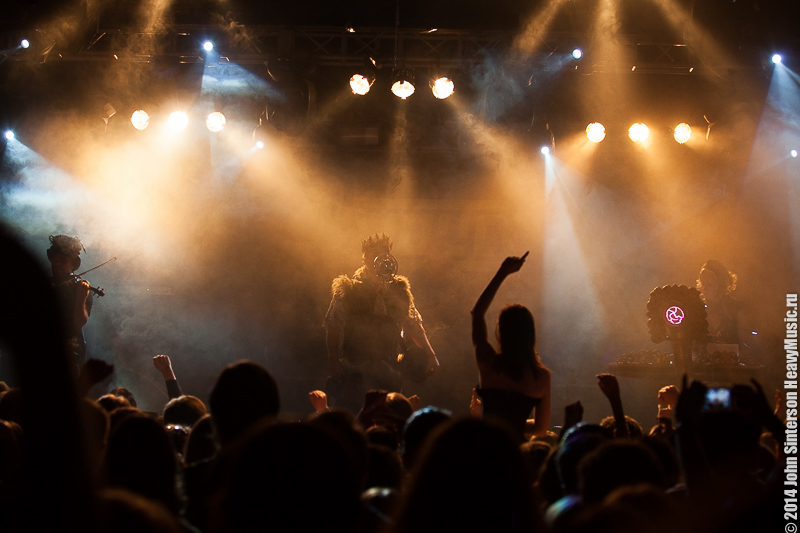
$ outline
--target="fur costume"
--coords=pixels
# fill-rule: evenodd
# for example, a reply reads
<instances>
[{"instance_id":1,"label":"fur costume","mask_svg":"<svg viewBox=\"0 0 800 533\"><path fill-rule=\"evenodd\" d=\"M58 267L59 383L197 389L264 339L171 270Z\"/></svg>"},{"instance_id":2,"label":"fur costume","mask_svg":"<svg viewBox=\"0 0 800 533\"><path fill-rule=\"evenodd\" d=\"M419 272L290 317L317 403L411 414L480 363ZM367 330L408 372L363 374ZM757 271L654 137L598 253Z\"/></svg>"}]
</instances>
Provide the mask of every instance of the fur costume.
<instances>
[{"instance_id":1,"label":"fur costume","mask_svg":"<svg viewBox=\"0 0 800 533\"><path fill-rule=\"evenodd\" d=\"M325 319L325 328L340 328L340 348L341 358L358 368L366 363L380 361L392 364L396 363L398 354L404 351L402 335L403 324L409 321L421 321L415 308L408 278L394 275L392 281L378 286L365 280L365 267L361 267L352 278L345 275L335 278L332 285L332 301Z\"/></svg>"}]
</instances>

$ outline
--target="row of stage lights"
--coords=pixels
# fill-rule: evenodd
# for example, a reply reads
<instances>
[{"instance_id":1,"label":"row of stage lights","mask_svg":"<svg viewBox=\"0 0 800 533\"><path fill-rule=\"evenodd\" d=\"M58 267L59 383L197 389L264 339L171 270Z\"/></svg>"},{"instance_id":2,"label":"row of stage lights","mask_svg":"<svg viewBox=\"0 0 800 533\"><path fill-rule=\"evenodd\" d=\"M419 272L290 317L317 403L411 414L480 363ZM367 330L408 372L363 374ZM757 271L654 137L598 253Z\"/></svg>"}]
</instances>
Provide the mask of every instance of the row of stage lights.
<instances>
[{"instance_id":1,"label":"row of stage lights","mask_svg":"<svg viewBox=\"0 0 800 533\"><path fill-rule=\"evenodd\" d=\"M182 111L175 111L168 116L167 125L170 130L177 132L183 131L188 127L189 121L188 115ZM220 112L212 112L206 116L206 126L208 130L214 133L218 133L224 129L227 122L225 115ZM142 131L148 128L150 124L150 116L145 110L135 110L131 116L131 123L135 129Z\"/></svg>"},{"instance_id":2,"label":"row of stage lights","mask_svg":"<svg viewBox=\"0 0 800 533\"><path fill-rule=\"evenodd\" d=\"M392 82L391 91L399 98L404 100L414 94L416 89L415 84L415 76L410 70L404 69L394 69L392 77ZM366 95L370 90L375 80L375 75L371 72L357 73L351 77L349 82L352 92L357 95ZM431 80L430 85L432 93L437 99L445 99L451 96L454 91L454 84L452 80L444 75ZM214 50L214 43L208 40L203 43L202 47L208 54ZM376 64L373 59L373 66Z\"/></svg>"},{"instance_id":3,"label":"row of stage lights","mask_svg":"<svg viewBox=\"0 0 800 533\"><path fill-rule=\"evenodd\" d=\"M404 100L415 93L415 80L413 74L409 71L400 69L393 74L391 90L394 95ZM430 86L433 96L438 99L445 99L451 96L454 92L455 85L451 79L445 76L442 76L430 81ZM365 95L370 91L371 87L375 80L374 75L370 74L363 75L356 73L350 79L350 87L353 93L357 95Z\"/></svg>"},{"instance_id":4,"label":"row of stage lights","mask_svg":"<svg viewBox=\"0 0 800 533\"><path fill-rule=\"evenodd\" d=\"M184 111L175 111L168 116L167 123L168 128L175 132L184 131L189 125L189 116ZM635 143L644 143L649 139L650 133L649 127L643 123L633 123L628 130L628 138ZM205 123L208 130L213 133L218 133L226 127L227 119L223 113L216 111L207 115ZM606 136L606 130L604 125L598 122L588 124L585 131L587 139L591 142L596 144L602 142ZM686 144L692 137L692 129L688 123L680 123L673 128L673 139L680 144ZM141 132L150 126L150 116L145 110L138 110L133 112L130 120L133 127ZM9 141L14 138L13 132L9 130L4 134ZM789 155L793 158L798 158L798 150L791 150ZM544 146L541 150L544 155L550 152L549 147Z\"/></svg>"},{"instance_id":5,"label":"row of stage lights","mask_svg":"<svg viewBox=\"0 0 800 533\"><path fill-rule=\"evenodd\" d=\"M189 116L184 111L175 111L168 116L167 125L172 131L179 132L185 130L189 125ZM227 119L223 113L216 111L207 115L205 124L208 130L213 133L218 133L226 127ZM643 123L633 123L628 130L628 135L631 141L638 143L647 141L649 137L649 127ZM606 138L606 131L604 125L598 122L592 122L586 128L586 135L588 140L594 143L600 143ZM150 116L145 110L136 110L131 117L131 123L136 130L143 131L150 125ZM684 144L690 140L692 135L692 130L690 125L686 123L680 123L673 129L673 138L680 144Z\"/></svg>"},{"instance_id":6,"label":"row of stage lights","mask_svg":"<svg viewBox=\"0 0 800 533\"><path fill-rule=\"evenodd\" d=\"M415 80L412 72L405 69L394 69L392 77L392 82L391 91L396 96L404 100L415 93ZM445 99L449 97L454 93L455 85L453 81L449 77L443 76L436 76L429 83L433 96L438 99ZM375 80L375 75L369 72L365 74L357 73L350 78L350 86L353 93L357 95L366 95L369 91ZM575 48L572 52L572 57L576 60L582 59L583 53L581 49Z\"/></svg>"},{"instance_id":7,"label":"row of stage lights","mask_svg":"<svg viewBox=\"0 0 800 533\"><path fill-rule=\"evenodd\" d=\"M643 123L633 123L628 130L628 136L630 140L636 143L644 143L649 139L650 133L649 127ZM606 130L603 124L596 122L592 122L586 128L586 135L588 140L593 143L600 143L606 138ZM692 137L692 127L687 123L680 123L674 127L672 131L674 140L680 144L686 144Z\"/></svg>"}]
</instances>

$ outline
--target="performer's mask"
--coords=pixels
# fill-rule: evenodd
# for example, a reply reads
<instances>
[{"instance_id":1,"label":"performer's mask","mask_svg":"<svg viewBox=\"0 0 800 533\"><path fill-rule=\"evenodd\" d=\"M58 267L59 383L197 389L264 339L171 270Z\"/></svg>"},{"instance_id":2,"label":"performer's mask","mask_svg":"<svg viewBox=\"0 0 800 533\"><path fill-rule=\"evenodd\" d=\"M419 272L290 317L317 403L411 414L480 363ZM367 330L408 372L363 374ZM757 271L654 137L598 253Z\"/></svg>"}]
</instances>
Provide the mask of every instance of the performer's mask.
<instances>
[{"instance_id":1,"label":"performer's mask","mask_svg":"<svg viewBox=\"0 0 800 533\"><path fill-rule=\"evenodd\" d=\"M373 272L385 283L392 281L394 275L396 275L398 268L398 264L396 258L390 253L386 252L376 257L373 262Z\"/></svg>"}]
</instances>

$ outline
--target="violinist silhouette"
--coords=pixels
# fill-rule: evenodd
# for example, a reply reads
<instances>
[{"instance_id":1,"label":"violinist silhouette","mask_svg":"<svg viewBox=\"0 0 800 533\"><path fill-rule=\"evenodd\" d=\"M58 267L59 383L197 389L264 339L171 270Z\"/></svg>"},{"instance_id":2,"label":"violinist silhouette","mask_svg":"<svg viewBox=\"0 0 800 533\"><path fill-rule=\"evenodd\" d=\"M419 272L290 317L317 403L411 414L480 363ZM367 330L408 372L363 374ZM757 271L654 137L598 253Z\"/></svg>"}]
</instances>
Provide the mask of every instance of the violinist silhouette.
<instances>
[{"instance_id":1,"label":"violinist silhouette","mask_svg":"<svg viewBox=\"0 0 800 533\"><path fill-rule=\"evenodd\" d=\"M93 301L90 291L100 294L97 289L93 289L88 282L73 274L81 265L80 252L85 249L79 238L62 235L49 236L51 245L47 252L47 257L51 264L52 276L51 280L62 310L62 325L67 351L74 367L75 376L85 362L86 346L82 330L88 321L92 309Z\"/></svg>"}]
</instances>

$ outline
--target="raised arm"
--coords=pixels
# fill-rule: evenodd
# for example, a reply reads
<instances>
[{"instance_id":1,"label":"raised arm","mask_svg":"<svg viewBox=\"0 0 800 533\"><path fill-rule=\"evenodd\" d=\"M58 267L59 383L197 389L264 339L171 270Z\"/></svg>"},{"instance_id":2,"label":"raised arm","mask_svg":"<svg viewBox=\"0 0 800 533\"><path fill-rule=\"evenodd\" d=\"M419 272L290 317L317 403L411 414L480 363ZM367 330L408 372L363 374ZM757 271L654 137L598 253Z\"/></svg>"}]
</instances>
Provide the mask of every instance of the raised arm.
<instances>
[{"instance_id":1,"label":"raised arm","mask_svg":"<svg viewBox=\"0 0 800 533\"><path fill-rule=\"evenodd\" d=\"M153 361L155 367L161 373L166 385L169 399L173 399L182 395L182 391L179 385L173 370L169 356L161 354L154 356Z\"/></svg>"},{"instance_id":2,"label":"raised arm","mask_svg":"<svg viewBox=\"0 0 800 533\"><path fill-rule=\"evenodd\" d=\"M472 335L473 345L476 345L488 342L488 333L485 318L486 312L494 299L499 288L507 276L520 270L529 252L527 252L521 257L510 257L506 258L495 275L480 296L472 310Z\"/></svg>"},{"instance_id":3,"label":"raised arm","mask_svg":"<svg viewBox=\"0 0 800 533\"><path fill-rule=\"evenodd\" d=\"M607 373L597 374L599 388L608 399L610 403L615 422L615 436L618 438L628 438L630 435L628 429L627 422L624 414L618 380L614 374Z\"/></svg>"}]
</instances>

